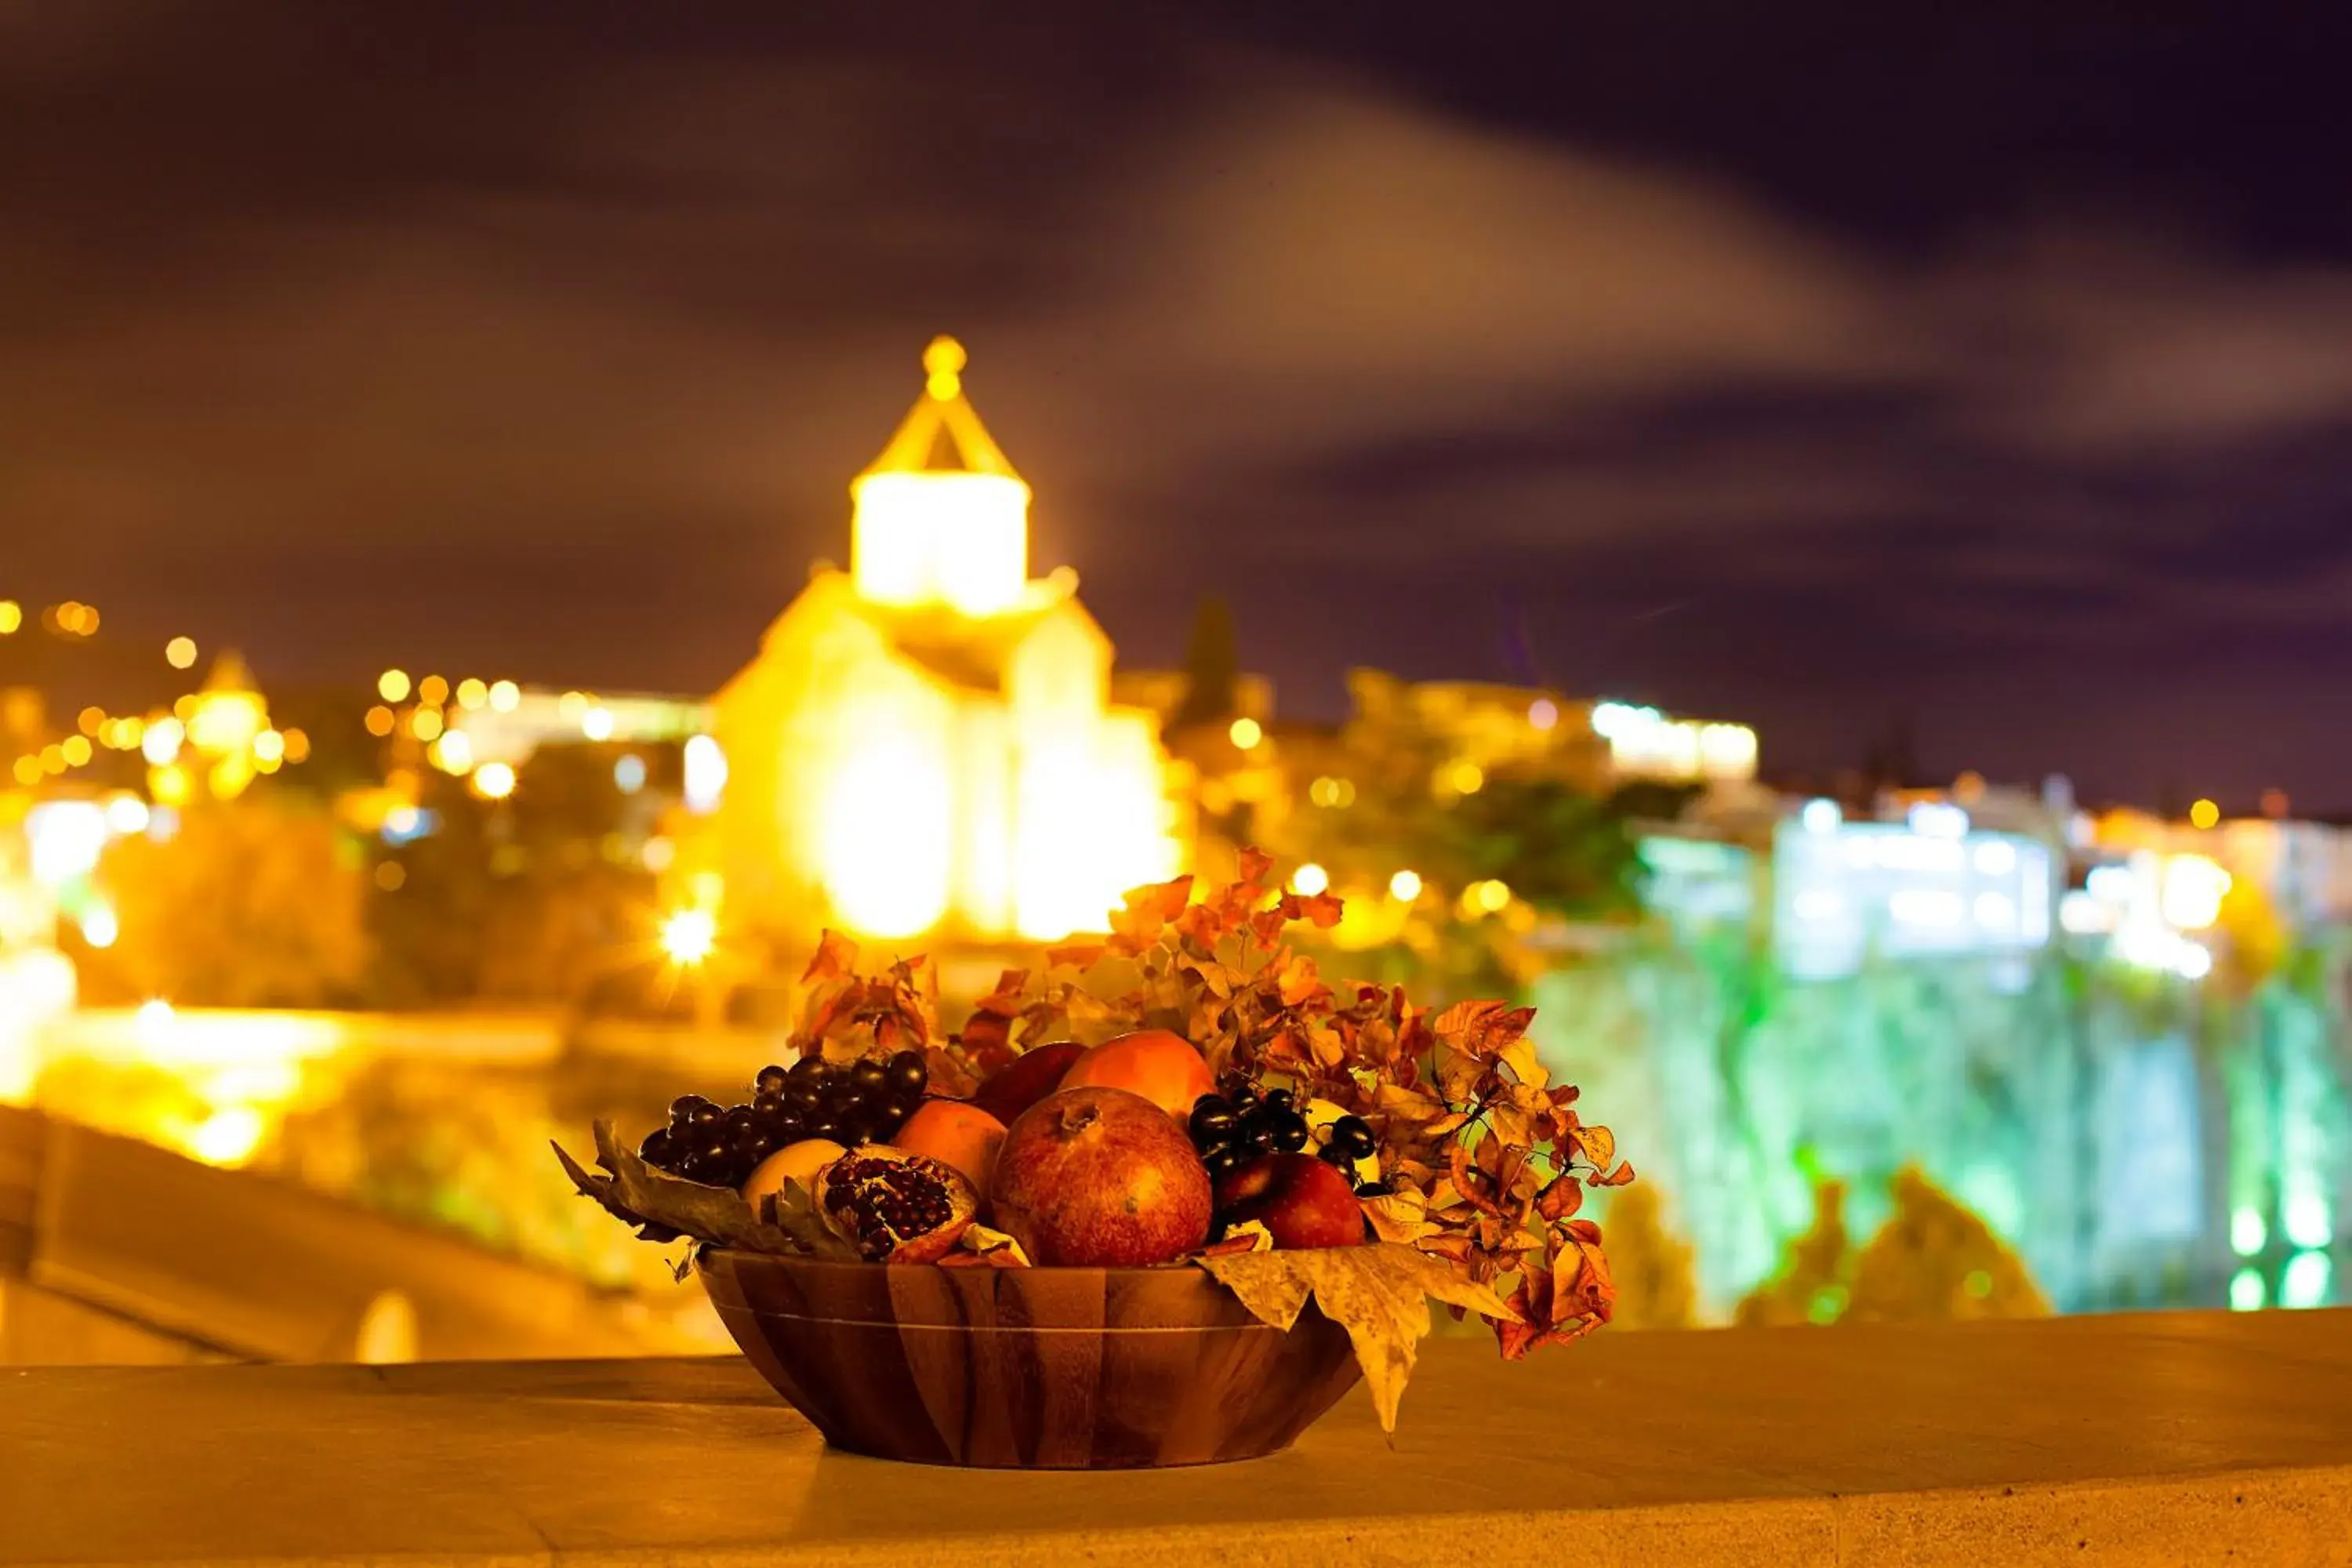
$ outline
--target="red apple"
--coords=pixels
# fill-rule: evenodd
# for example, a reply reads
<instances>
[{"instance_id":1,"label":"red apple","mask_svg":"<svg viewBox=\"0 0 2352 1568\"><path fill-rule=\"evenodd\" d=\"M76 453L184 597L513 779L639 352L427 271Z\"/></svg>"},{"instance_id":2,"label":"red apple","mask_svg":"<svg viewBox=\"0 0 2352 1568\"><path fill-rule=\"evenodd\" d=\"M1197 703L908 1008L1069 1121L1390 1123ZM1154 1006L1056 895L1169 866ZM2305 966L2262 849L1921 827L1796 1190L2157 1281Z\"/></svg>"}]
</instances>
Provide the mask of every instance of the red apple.
<instances>
[{"instance_id":1,"label":"red apple","mask_svg":"<svg viewBox=\"0 0 2352 1568\"><path fill-rule=\"evenodd\" d=\"M978 1088L970 1103L1008 1126L1029 1108L1058 1087L1073 1064L1085 1053L1087 1047L1076 1042L1058 1042L1028 1049L990 1076Z\"/></svg>"},{"instance_id":2,"label":"red apple","mask_svg":"<svg viewBox=\"0 0 2352 1568\"><path fill-rule=\"evenodd\" d=\"M1087 1087L1058 1091L1038 1101L1009 1128L995 1167L994 1225L1017 1239L1034 1264L1049 1267L1142 1267L1170 1262L1203 1244L1211 1218L1209 1177L1184 1129L1143 1097L1115 1089Z\"/></svg>"},{"instance_id":3,"label":"red apple","mask_svg":"<svg viewBox=\"0 0 2352 1568\"><path fill-rule=\"evenodd\" d=\"M1264 1155L1227 1173L1215 1184L1215 1207L1218 1216L1230 1225L1255 1220L1265 1226L1276 1248L1324 1248L1361 1244L1366 1219L1348 1177L1319 1158L1294 1152Z\"/></svg>"},{"instance_id":4,"label":"red apple","mask_svg":"<svg viewBox=\"0 0 2352 1568\"><path fill-rule=\"evenodd\" d=\"M1118 1037L1094 1047L1078 1058L1063 1079L1061 1088L1100 1087L1125 1089L1150 1100L1181 1122L1188 1119L1197 1100L1214 1091L1214 1081L1201 1052L1182 1037L1164 1029L1144 1029Z\"/></svg>"},{"instance_id":5,"label":"red apple","mask_svg":"<svg viewBox=\"0 0 2352 1568\"><path fill-rule=\"evenodd\" d=\"M1007 1130L1004 1123L985 1110L967 1103L945 1100L929 1100L921 1104L889 1141L897 1148L938 1159L963 1173L984 1198L989 1191L992 1171Z\"/></svg>"}]
</instances>

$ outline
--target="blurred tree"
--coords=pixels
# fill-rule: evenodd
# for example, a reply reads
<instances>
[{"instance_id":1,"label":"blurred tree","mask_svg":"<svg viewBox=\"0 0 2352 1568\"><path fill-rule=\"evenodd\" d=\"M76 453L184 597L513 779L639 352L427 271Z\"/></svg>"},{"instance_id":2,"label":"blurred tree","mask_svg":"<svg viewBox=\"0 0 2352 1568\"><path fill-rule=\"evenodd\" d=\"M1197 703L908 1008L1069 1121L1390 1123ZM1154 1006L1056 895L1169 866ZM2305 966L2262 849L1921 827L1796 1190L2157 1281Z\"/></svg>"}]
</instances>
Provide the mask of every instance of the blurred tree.
<instances>
[{"instance_id":1,"label":"blurred tree","mask_svg":"<svg viewBox=\"0 0 2352 1568\"><path fill-rule=\"evenodd\" d=\"M1856 1258L1845 1321L1911 1321L2047 1316L2053 1309L2015 1253L1978 1216L1912 1166L1898 1171L1890 1184L1894 1213Z\"/></svg>"},{"instance_id":2,"label":"blurred tree","mask_svg":"<svg viewBox=\"0 0 2352 1568\"><path fill-rule=\"evenodd\" d=\"M1835 1181L1819 1181L1814 1189L1815 1214L1810 1227L1790 1244L1776 1277L1759 1286L1739 1303L1734 1321L1741 1327L1834 1322L1843 1313L1849 1296L1853 1260L1843 1213L1845 1188Z\"/></svg>"},{"instance_id":3,"label":"blurred tree","mask_svg":"<svg viewBox=\"0 0 2352 1568\"><path fill-rule=\"evenodd\" d=\"M364 923L364 858L324 810L294 790L258 789L230 802L202 801L183 811L175 835L163 841L137 835L116 842L100 873L119 917L119 939L92 969L94 979L137 998L160 997L183 1005L236 1006L315 1006L351 999L366 969L370 948Z\"/></svg>"},{"instance_id":4,"label":"blurred tree","mask_svg":"<svg viewBox=\"0 0 2352 1568\"><path fill-rule=\"evenodd\" d=\"M1662 1198L1654 1184L1638 1182L1612 1193L1602 1217L1605 1252L1618 1293L1612 1322L1618 1326L1641 1329L1689 1328L1697 1323L1694 1248L1664 1228Z\"/></svg>"},{"instance_id":5,"label":"blurred tree","mask_svg":"<svg viewBox=\"0 0 2352 1568\"><path fill-rule=\"evenodd\" d=\"M1200 601L1184 666L1188 680L1186 695L1172 721L1171 729L1220 722L1233 717L1236 707L1239 669L1235 631L1229 606L1223 598L1211 595Z\"/></svg>"}]
</instances>

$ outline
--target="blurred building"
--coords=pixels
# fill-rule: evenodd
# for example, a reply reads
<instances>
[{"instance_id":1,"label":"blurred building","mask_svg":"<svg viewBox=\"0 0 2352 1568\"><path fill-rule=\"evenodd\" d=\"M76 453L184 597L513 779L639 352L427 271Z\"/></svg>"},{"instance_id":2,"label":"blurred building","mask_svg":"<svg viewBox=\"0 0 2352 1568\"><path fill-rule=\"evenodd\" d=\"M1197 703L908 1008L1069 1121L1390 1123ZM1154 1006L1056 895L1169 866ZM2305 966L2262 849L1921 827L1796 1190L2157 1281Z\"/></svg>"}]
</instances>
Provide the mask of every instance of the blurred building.
<instances>
[{"instance_id":1,"label":"blurred building","mask_svg":"<svg viewBox=\"0 0 2352 1568\"><path fill-rule=\"evenodd\" d=\"M715 702L714 732L730 769L725 801L717 816L716 858L730 921L792 930L821 919L868 935L1051 938L1099 925L1129 888L1175 874L1184 857L1156 713L1111 700L1112 644L1077 599L1075 573L1028 575L1028 487L1009 465L961 392L962 350L942 338L925 353L926 389L884 452L853 485L851 570L821 565Z\"/></svg>"}]
</instances>

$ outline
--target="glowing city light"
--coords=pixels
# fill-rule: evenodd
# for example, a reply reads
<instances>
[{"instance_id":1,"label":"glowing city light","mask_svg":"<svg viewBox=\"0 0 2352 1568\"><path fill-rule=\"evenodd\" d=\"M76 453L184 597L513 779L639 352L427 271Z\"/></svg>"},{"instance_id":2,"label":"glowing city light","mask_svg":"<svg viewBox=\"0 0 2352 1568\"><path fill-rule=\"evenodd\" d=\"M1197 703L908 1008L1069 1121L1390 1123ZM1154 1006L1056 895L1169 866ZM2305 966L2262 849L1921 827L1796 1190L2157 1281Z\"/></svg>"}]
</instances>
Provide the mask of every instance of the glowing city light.
<instances>
[{"instance_id":1,"label":"glowing city light","mask_svg":"<svg viewBox=\"0 0 2352 1568\"><path fill-rule=\"evenodd\" d=\"M1956 839L1967 835L1969 824L1969 815L1964 808L1946 803L1920 802L1910 807L1906 819L1912 832L1922 837Z\"/></svg>"},{"instance_id":2,"label":"glowing city light","mask_svg":"<svg viewBox=\"0 0 2352 1568\"><path fill-rule=\"evenodd\" d=\"M517 782L515 771L510 765L502 762L491 762L475 770L471 776L471 787L484 798L495 800L507 798L513 793Z\"/></svg>"},{"instance_id":3,"label":"glowing city light","mask_svg":"<svg viewBox=\"0 0 2352 1568\"><path fill-rule=\"evenodd\" d=\"M468 712L481 710L488 701L488 689L486 683L477 678L468 677L457 682L455 694L458 705Z\"/></svg>"},{"instance_id":4,"label":"glowing city light","mask_svg":"<svg viewBox=\"0 0 2352 1568\"><path fill-rule=\"evenodd\" d=\"M463 730L450 730L443 732L429 752L428 758L436 766L451 774L463 775L472 767L473 760L472 742Z\"/></svg>"},{"instance_id":5,"label":"glowing city light","mask_svg":"<svg viewBox=\"0 0 2352 1568\"><path fill-rule=\"evenodd\" d=\"M1477 907L1489 913L1498 912L1508 907L1512 895L1507 884L1499 879L1491 879L1474 884L1471 890Z\"/></svg>"},{"instance_id":6,"label":"glowing city light","mask_svg":"<svg viewBox=\"0 0 2352 1568\"><path fill-rule=\"evenodd\" d=\"M436 674L428 674L416 684L416 697L420 703L438 707L446 703L450 695L450 687L446 679Z\"/></svg>"},{"instance_id":7,"label":"glowing city light","mask_svg":"<svg viewBox=\"0 0 2352 1568\"><path fill-rule=\"evenodd\" d=\"M1528 712L1528 721L1533 728L1541 731L1549 731L1557 725L1559 716L1559 707L1549 698L1538 698L1530 704Z\"/></svg>"},{"instance_id":8,"label":"glowing city light","mask_svg":"<svg viewBox=\"0 0 2352 1568\"><path fill-rule=\"evenodd\" d=\"M1402 902L1412 902L1420 897L1423 887L1423 879L1416 872L1409 868L1402 868L1394 873L1390 880L1389 892L1393 899Z\"/></svg>"},{"instance_id":9,"label":"glowing city light","mask_svg":"<svg viewBox=\"0 0 2352 1568\"><path fill-rule=\"evenodd\" d=\"M614 731L614 717L608 708L599 705L587 709L580 717L580 727L584 738L593 742L603 742L610 739Z\"/></svg>"},{"instance_id":10,"label":"glowing city light","mask_svg":"<svg viewBox=\"0 0 2352 1568\"><path fill-rule=\"evenodd\" d=\"M614 768L614 785L625 795L635 795L644 787L646 778L646 766L644 758L633 752L625 754L616 760Z\"/></svg>"},{"instance_id":11,"label":"glowing city light","mask_svg":"<svg viewBox=\"0 0 2352 1568\"><path fill-rule=\"evenodd\" d=\"M2305 1251L2297 1254L2289 1259L2282 1276L2279 1300L2282 1308L2300 1310L2315 1308L2325 1305L2328 1298L2333 1262L2326 1251Z\"/></svg>"},{"instance_id":12,"label":"glowing city light","mask_svg":"<svg viewBox=\"0 0 2352 1568\"><path fill-rule=\"evenodd\" d=\"M706 909L692 908L676 910L662 921L660 936L662 949L671 961L681 965L699 964L709 957L716 946L717 928L715 917Z\"/></svg>"},{"instance_id":13,"label":"glowing city light","mask_svg":"<svg viewBox=\"0 0 2352 1568\"><path fill-rule=\"evenodd\" d=\"M2300 1249L2325 1249L2332 1244L2332 1214L2327 1200L2319 1194L2306 1192L2291 1194L2284 1203L2283 1229L2290 1245Z\"/></svg>"},{"instance_id":14,"label":"glowing city light","mask_svg":"<svg viewBox=\"0 0 2352 1568\"><path fill-rule=\"evenodd\" d=\"M252 738L251 750L257 761L273 764L283 761L286 752L285 736L274 729L266 729Z\"/></svg>"},{"instance_id":15,"label":"glowing city light","mask_svg":"<svg viewBox=\"0 0 2352 1568\"><path fill-rule=\"evenodd\" d=\"M22 606L15 600L0 600L0 636L14 635L20 627L23 621Z\"/></svg>"},{"instance_id":16,"label":"glowing city light","mask_svg":"<svg viewBox=\"0 0 2352 1568\"><path fill-rule=\"evenodd\" d=\"M488 690L488 700L492 710L503 713L514 711L520 703L520 692L519 685L511 679L500 679L492 683Z\"/></svg>"},{"instance_id":17,"label":"glowing city light","mask_svg":"<svg viewBox=\"0 0 2352 1568\"><path fill-rule=\"evenodd\" d=\"M151 819L150 807L137 795L125 791L110 797L105 805L105 817L109 831L119 837L145 832Z\"/></svg>"},{"instance_id":18,"label":"glowing city light","mask_svg":"<svg viewBox=\"0 0 2352 1568\"><path fill-rule=\"evenodd\" d=\"M118 919L110 906L101 901L94 901L84 910L79 921L83 939L90 947L102 950L111 947L118 939L120 930Z\"/></svg>"},{"instance_id":19,"label":"glowing city light","mask_svg":"<svg viewBox=\"0 0 2352 1568\"><path fill-rule=\"evenodd\" d=\"M2162 874L2160 905L2165 921L2179 931L2193 931L2210 929L2219 918L2221 905L2231 885L2231 875L2209 857L2179 854L2166 860Z\"/></svg>"},{"instance_id":20,"label":"glowing city light","mask_svg":"<svg viewBox=\"0 0 2352 1568\"><path fill-rule=\"evenodd\" d=\"M177 718L164 718L146 726L142 738L141 750L146 761L158 767L168 765L175 761L184 738L184 728Z\"/></svg>"},{"instance_id":21,"label":"glowing city light","mask_svg":"<svg viewBox=\"0 0 2352 1568\"><path fill-rule=\"evenodd\" d=\"M1800 813L1801 823L1806 832L1823 835L1834 833L1843 821L1842 809L1836 801L1823 797L1808 801Z\"/></svg>"},{"instance_id":22,"label":"glowing city light","mask_svg":"<svg viewBox=\"0 0 2352 1568\"><path fill-rule=\"evenodd\" d=\"M96 868L110 834L105 810L96 803L85 800L56 800L35 805L24 819L24 829L29 847L29 868L36 882L51 889L89 876Z\"/></svg>"},{"instance_id":23,"label":"glowing city light","mask_svg":"<svg viewBox=\"0 0 2352 1568\"><path fill-rule=\"evenodd\" d=\"M1444 773L1444 785L1456 794L1465 795L1476 794L1483 788L1486 779L1485 771L1475 762L1463 760L1451 764Z\"/></svg>"},{"instance_id":24,"label":"glowing city light","mask_svg":"<svg viewBox=\"0 0 2352 1568\"><path fill-rule=\"evenodd\" d=\"M289 727L283 731L284 757L289 763L300 763L310 756L310 743L307 732L298 727Z\"/></svg>"},{"instance_id":25,"label":"glowing city light","mask_svg":"<svg viewBox=\"0 0 2352 1568\"><path fill-rule=\"evenodd\" d=\"M641 863L647 871L658 875L667 870L675 861L676 847L668 837L656 836L647 838L642 847L640 853Z\"/></svg>"},{"instance_id":26,"label":"glowing city light","mask_svg":"<svg viewBox=\"0 0 2352 1568\"><path fill-rule=\"evenodd\" d=\"M1228 730L1229 740L1236 747L1244 751L1252 750L1261 743L1263 737L1262 726L1254 719L1245 716L1234 720Z\"/></svg>"},{"instance_id":27,"label":"glowing city light","mask_svg":"<svg viewBox=\"0 0 2352 1568\"><path fill-rule=\"evenodd\" d=\"M173 668L184 670L193 667L197 660L199 649L193 638L183 636L173 637L166 644L164 652L167 664Z\"/></svg>"},{"instance_id":28,"label":"glowing city light","mask_svg":"<svg viewBox=\"0 0 2352 1568\"><path fill-rule=\"evenodd\" d=\"M370 708L365 715L364 723L369 733L380 737L390 737L396 725L396 716L391 707L377 705Z\"/></svg>"},{"instance_id":29,"label":"glowing city light","mask_svg":"<svg viewBox=\"0 0 2352 1568\"><path fill-rule=\"evenodd\" d=\"M402 669L394 668L382 672L377 680L377 691L385 703L398 703L406 699L411 689L410 677Z\"/></svg>"},{"instance_id":30,"label":"glowing city light","mask_svg":"<svg viewBox=\"0 0 2352 1568\"><path fill-rule=\"evenodd\" d=\"M707 815L719 808L730 772L726 756L718 741L709 734L697 734L687 740L682 752L682 792L688 810L698 815Z\"/></svg>"},{"instance_id":31,"label":"glowing city light","mask_svg":"<svg viewBox=\"0 0 2352 1568\"><path fill-rule=\"evenodd\" d=\"M2253 1311L2262 1310L2266 1303L2267 1291L2263 1278L2258 1270L2249 1268L2241 1269L2231 1277L2228 1289L2229 1307L2233 1311Z\"/></svg>"},{"instance_id":32,"label":"glowing city light","mask_svg":"<svg viewBox=\"0 0 2352 1568\"><path fill-rule=\"evenodd\" d=\"M2267 1242L2267 1228L2262 1214L2253 1207L2242 1205L2232 1211L2230 1222L2230 1236L2232 1251L2240 1257L2252 1257L2261 1253Z\"/></svg>"},{"instance_id":33,"label":"glowing city light","mask_svg":"<svg viewBox=\"0 0 2352 1568\"><path fill-rule=\"evenodd\" d=\"M2191 805L2189 815L2191 826L2199 829L2210 829L2218 824L2221 815L2219 805L2212 800L2200 798Z\"/></svg>"},{"instance_id":34,"label":"glowing city light","mask_svg":"<svg viewBox=\"0 0 2352 1568\"><path fill-rule=\"evenodd\" d=\"M194 1129L188 1141L188 1152L205 1163L222 1167L236 1167L248 1160L261 1142L266 1129L260 1113L251 1107L236 1106L221 1109Z\"/></svg>"},{"instance_id":35,"label":"glowing city light","mask_svg":"<svg viewBox=\"0 0 2352 1568\"><path fill-rule=\"evenodd\" d=\"M1298 867L1291 879L1291 887L1297 893L1310 897L1328 891L1329 881L1328 871L1319 863L1307 862Z\"/></svg>"}]
</instances>

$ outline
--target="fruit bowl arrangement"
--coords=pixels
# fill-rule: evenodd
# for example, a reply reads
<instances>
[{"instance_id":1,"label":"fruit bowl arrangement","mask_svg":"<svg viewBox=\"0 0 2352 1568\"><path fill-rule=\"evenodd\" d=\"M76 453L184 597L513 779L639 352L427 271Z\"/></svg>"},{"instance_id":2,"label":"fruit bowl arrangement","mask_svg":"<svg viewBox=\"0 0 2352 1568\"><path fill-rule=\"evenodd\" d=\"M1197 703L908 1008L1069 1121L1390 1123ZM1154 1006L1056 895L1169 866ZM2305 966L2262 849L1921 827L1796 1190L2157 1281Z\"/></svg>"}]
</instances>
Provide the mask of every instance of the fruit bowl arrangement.
<instances>
[{"instance_id":1,"label":"fruit bowl arrangement","mask_svg":"<svg viewBox=\"0 0 2352 1568\"><path fill-rule=\"evenodd\" d=\"M828 932L808 971L792 1064L763 1068L736 1107L688 1095L633 1149L599 1121L594 1171L555 1151L577 1186L651 1242L691 1241L687 1259L748 1359L835 1447L880 1457L951 1464L1045 1468L1140 1467L1251 1458L1284 1447L1362 1377L1390 1432L1434 1300L1492 1322L1505 1358L1580 1337L1608 1320L1613 1295L1597 1226L1577 1215L1584 1188L1632 1181L1607 1130L1580 1121L1573 1086L1551 1086L1527 1036L1533 1010L1471 1001L1428 1014L1393 987L1328 984L1284 936L1292 923L1336 924L1339 900L1269 889L1267 857L1247 851L1237 881L1195 899L1190 877L1130 893L1109 934L1050 949L1038 969L1008 971L956 1032L940 1028L935 970L920 957L860 974L854 943Z\"/></svg>"}]
</instances>

